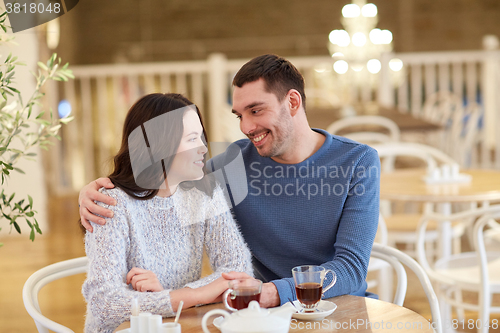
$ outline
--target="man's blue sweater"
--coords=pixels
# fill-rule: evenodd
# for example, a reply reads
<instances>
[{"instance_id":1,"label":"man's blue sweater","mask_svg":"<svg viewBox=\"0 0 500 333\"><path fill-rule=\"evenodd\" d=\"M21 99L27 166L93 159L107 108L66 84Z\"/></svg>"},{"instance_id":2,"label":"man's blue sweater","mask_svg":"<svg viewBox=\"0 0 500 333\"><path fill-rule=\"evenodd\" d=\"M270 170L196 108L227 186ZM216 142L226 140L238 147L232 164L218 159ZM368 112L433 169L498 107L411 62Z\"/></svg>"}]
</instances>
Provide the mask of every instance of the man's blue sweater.
<instances>
[{"instance_id":1,"label":"man's blue sweater","mask_svg":"<svg viewBox=\"0 0 500 333\"><path fill-rule=\"evenodd\" d=\"M227 169L225 177L232 200L234 213L242 233L252 252L255 277L267 282L272 281L277 287L282 304L296 298L294 283L291 272L292 267L303 265L320 265L335 272L337 276L337 283L325 294L325 298L346 294L365 296L367 267L378 223L379 205L379 178L380 162L376 151L365 145L316 129L314 130L326 136L326 140L319 150L303 162L296 164L280 164L269 158L260 156L252 143L247 139L234 142L241 150L245 166L248 194L240 203L234 201L235 191L242 191L241 180L239 186L235 186ZM234 155L226 152L209 161L208 167L214 170L230 163ZM331 274L327 274L326 286L331 280Z\"/></svg>"}]
</instances>

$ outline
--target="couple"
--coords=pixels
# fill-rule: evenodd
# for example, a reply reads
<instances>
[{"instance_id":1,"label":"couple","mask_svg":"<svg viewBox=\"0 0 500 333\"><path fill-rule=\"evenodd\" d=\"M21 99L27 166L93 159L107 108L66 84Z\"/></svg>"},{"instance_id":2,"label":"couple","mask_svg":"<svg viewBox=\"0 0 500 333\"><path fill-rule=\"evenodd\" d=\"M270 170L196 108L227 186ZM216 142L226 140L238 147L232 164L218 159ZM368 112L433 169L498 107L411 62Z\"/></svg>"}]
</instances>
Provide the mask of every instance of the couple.
<instances>
[{"instance_id":1,"label":"couple","mask_svg":"<svg viewBox=\"0 0 500 333\"><path fill-rule=\"evenodd\" d=\"M110 320L114 314L122 321L129 317L129 298L138 297L142 310L171 316L181 298L188 305L202 304L220 300L220 296L227 287L227 280L254 276L264 281L260 303L266 307L278 306L296 298L291 268L305 264L321 265L336 272L337 284L324 294L326 298L344 294L365 296L367 266L378 223L379 195L379 161L376 151L364 145L309 127L306 116L303 77L291 63L275 55L264 55L251 60L240 69L233 80L233 112L240 120L240 129L249 138L233 143L241 150L250 193L232 209L239 229L234 226L220 187L207 177L187 171L202 166L176 163L177 158L164 162L160 169L160 176L168 175L165 183L157 192L135 185L130 165L126 171L130 182L120 182L120 163L131 165L127 145L127 131L125 127L121 150L115 159L115 170L109 179L99 179L82 189L80 199L82 223L89 231L86 236L86 250L91 262L88 279L83 290L89 305L87 323L97 316ZM203 133L199 113L191 110L183 113L183 136ZM200 281L200 252L205 245L215 273ZM209 160L206 168L211 169L232 162L228 152ZM193 160L200 161L207 150L201 138L190 138L196 141L198 149L192 147L185 150L199 153ZM175 141L179 159L184 151L182 138ZM153 293L139 293L127 288L128 283L136 291L149 290ZM88 221L100 224L107 222L104 226L90 225ZM114 188L98 192L99 187ZM251 256L245 246L244 241L249 245ZM94 214L108 217L106 221ZM96 205L93 200L107 204Z\"/></svg>"}]
</instances>

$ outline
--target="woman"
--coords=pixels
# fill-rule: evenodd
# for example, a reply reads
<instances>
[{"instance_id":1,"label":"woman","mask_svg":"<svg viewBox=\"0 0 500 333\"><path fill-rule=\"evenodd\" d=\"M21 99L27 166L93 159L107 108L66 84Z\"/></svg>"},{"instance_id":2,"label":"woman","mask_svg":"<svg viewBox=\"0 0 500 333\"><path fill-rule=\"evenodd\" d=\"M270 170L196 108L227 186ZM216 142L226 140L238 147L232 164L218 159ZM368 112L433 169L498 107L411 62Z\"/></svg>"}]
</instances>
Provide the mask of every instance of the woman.
<instances>
[{"instance_id":1,"label":"woman","mask_svg":"<svg viewBox=\"0 0 500 333\"><path fill-rule=\"evenodd\" d=\"M218 301L229 284L221 276L221 272L242 271L252 275L252 269L250 253L233 220L221 189L210 176L204 176L204 157L207 151L204 140L204 132L199 111L187 98L177 94L151 94L143 97L132 106L125 120L121 147L114 159L114 170L109 177L115 185L114 189L101 191L117 200L117 206L108 206L114 213L104 226L94 225L94 233L87 232L85 239L86 252L89 259L89 270L82 291L87 303L86 332L111 332L131 315L131 301L137 297L141 311L166 316L173 316L181 299L187 307ZM204 247L215 273L201 279L202 257Z\"/></svg>"}]
</instances>

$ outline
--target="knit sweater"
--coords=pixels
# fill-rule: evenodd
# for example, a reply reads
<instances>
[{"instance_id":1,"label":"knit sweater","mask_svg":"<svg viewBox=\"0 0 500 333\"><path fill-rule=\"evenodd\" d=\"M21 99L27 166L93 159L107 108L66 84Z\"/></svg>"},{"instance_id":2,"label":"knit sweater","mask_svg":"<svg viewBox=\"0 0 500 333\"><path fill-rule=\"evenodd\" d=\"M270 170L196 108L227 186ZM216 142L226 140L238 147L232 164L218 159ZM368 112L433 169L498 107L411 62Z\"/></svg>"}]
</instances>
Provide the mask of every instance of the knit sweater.
<instances>
[{"instance_id":1,"label":"knit sweater","mask_svg":"<svg viewBox=\"0 0 500 333\"><path fill-rule=\"evenodd\" d=\"M85 239L86 252L89 262L87 278L81 290L87 302L87 313L85 327L85 332L111 332L124 321L129 320L131 313L131 302L135 297L139 301L140 311L167 316L174 316L170 300L170 291L184 287L199 288L217 279L222 272L242 271L252 275L251 255L234 221L224 198L221 188L217 187L212 198L197 189L184 190L179 187L172 196L165 198L157 196L148 200L136 200L120 189L103 190L101 191L117 200L117 206L100 205L114 211L114 218L107 218L104 226L93 224L94 233L87 232ZM134 267L153 271L165 290L158 292L138 292L133 290L131 286L126 284L126 274ZM214 273L201 279L202 257L205 248Z\"/></svg>"},{"instance_id":2,"label":"knit sweater","mask_svg":"<svg viewBox=\"0 0 500 333\"><path fill-rule=\"evenodd\" d=\"M296 298L294 283L291 272L292 268L299 265L321 265L337 274L337 283L323 296L327 298L344 294L365 295L367 267L378 223L379 205L379 177L380 163L377 152L370 147L342 137L332 135L325 131L314 129L325 136L325 143L311 156L299 164L281 164L269 158L261 157L252 143L246 139L234 142L241 151L245 166L246 182L236 178L242 172L229 170L239 152L235 152L234 146L224 153L213 158L208 165L213 170L224 169L228 190L231 195L235 217L245 240L251 249L255 275L264 281L271 281L276 285L282 304ZM328 273L324 287L332 280ZM247 190L247 196L239 203Z\"/></svg>"}]
</instances>

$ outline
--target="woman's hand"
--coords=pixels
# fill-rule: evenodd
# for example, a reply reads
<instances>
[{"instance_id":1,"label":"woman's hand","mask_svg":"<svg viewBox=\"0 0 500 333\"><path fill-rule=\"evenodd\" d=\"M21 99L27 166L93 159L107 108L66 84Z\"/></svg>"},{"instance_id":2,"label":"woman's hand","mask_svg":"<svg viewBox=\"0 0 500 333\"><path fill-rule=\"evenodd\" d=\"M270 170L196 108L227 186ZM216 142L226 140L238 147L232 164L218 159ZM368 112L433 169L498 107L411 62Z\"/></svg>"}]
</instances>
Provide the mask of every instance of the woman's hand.
<instances>
[{"instance_id":1,"label":"woman's hand","mask_svg":"<svg viewBox=\"0 0 500 333\"><path fill-rule=\"evenodd\" d=\"M171 291L170 294L170 298L172 306L173 311L177 311L177 308L180 301L183 300L185 308L191 307L200 304L206 304L220 302L222 301L222 295L228 288L228 280L221 277L214 281L202 287L194 289L187 287Z\"/></svg>"},{"instance_id":2,"label":"woman's hand","mask_svg":"<svg viewBox=\"0 0 500 333\"><path fill-rule=\"evenodd\" d=\"M127 273L126 280L126 284L131 284L134 290L142 292L147 292L147 291L151 292L162 291L163 288L155 274L153 272L140 268L134 267Z\"/></svg>"},{"instance_id":3,"label":"woman's hand","mask_svg":"<svg viewBox=\"0 0 500 333\"><path fill-rule=\"evenodd\" d=\"M220 302L222 301L222 297L224 292L229 288L228 284L228 280L221 277L206 285L195 290L200 291L202 299L201 300L202 303L205 304Z\"/></svg>"},{"instance_id":4,"label":"woman's hand","mask_svg":"<svg viewBox=\"0 0 500 333\"><path fill-rule=\"evenodd\" d=\"M87 230L91 232L94 230L89 222L92 222L103 225L106 221L104 219L95 215L96 214L107 217L113 217L113 212L96 204L95 201L102 202L109 205L116 205L116 201L112 198L97 191L102 187L109 189L114 187L109 178L99 178L85 186L80 192L78 201L79 205L79 211L82 225Z\"/></svg>"}]
</instances>

